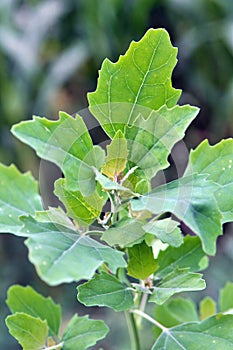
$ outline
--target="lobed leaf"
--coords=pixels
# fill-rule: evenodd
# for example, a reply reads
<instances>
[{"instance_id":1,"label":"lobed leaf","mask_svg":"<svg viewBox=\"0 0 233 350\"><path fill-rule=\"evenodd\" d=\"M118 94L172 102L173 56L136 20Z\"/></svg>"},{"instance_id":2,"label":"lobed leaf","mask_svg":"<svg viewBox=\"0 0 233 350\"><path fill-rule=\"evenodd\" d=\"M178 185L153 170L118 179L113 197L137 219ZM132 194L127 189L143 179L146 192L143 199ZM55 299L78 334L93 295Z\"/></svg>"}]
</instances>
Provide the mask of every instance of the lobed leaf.
<instances>
[{"instance_id":1,"label":"lobed leaf","mask_svg":"<svg viewBox=\"0 0 233 350\"><path fill-rule=\"evenodd\" d=\"M97 341L105 337L109 330L109 329L102 320L92 320L87 317L89 316L80 317L77 315L73 315L75 316L71 319L66 328L63 335L62 340L64 344L62 348L64 350L84 350L96 344Z\"/></svg>"},{"instance_id":2,"label":"lobed leaf","mask_svg":"<svg viewBox=\"0 0 233 350\"><path fill-rule=\"evenodd\" d=\"M19 220L19 216L29 214L34 215L35 210L42 210L42 204L41 199L38 193L38 185L36 181L29 172L22 175L14 165L8 166L10 167L0 164L0 232L5 233L12 233L20 236L19 230L23 223Z\"/></svg>"},{"instance_id":3,"label":"lobed leaf","mask_svg":"<svg viewBox=\"0 0 233 350\"><path fill-rule=\"evenodd\" d=\"M173 213L178 219L182 221L194 232L200 237L204 251L210 255L214 255L216 251L216 240L218 236L222 234L222 227L221 220L222 216L215 201L215 192L219 189L218 185L208 180L206 180L205 175L198 175L194 174L182 178L156 188L147 194L131 201L133 211L137 211L148 210L155 214L159 214L169 212Z\"/></svg>"},{"instance_id":4,"label":"lobed leaf","mask_svg":"<svg viewBox=\"0 0 233 350\"><path fill-rule=\"evenodd\" d=\"M61 283L76 281L83 279L90 279L94 274L96 269L103 263L107 263L111 271L116 272L118 267L124 267L126 264L122 253L102 244L87 236L79 234L63 226L59 226L58 224L39 222L30 217L25 217L21 219L24 223L23 230L30 231L31 235L26 244L29 250L29 259L35 266L39 275L44 281L50 285L57 285Z\"/></svg>"},{"instance_id":5,"label":"lobed leaf","mask_svg":"<svg viewBox=\"0 0 233 350\"><path fill-rule=\"evenodd\" d=\"M171 87L171 77L172 71L177 61L176 57L177 53L177 49L172 47L168 33L162 29L149 29L140 41L136 42L132 42L128 50L124 56L120 56L118 62L113 63L106 59L103 63L99 75L98 83L96 91L88 94L88 99L91 111L111 139L119 129L124 133L126 125L133 125L138 115L138 106L146 107L150 110L157 110L164 105L171 107L175 105L180 95L180 91Z\"/></svg>"},{"instance_id":6,"label":"lobed leaf","mask_svg":"<svg viewBox=\"0 0 233 350\"><path fill-rule=\"evenodd\" d=\"M19 285L14 285L9 288L8 293L8 297L6 302L12 313L24 313L33 317L38 318L44 321L46 320L49 328L50 335L54 335L58 336L60 327L61 319L61 309L60 305L55 304L53 300L50 297L46 298L41 295L34 290L29 286L23 287Z\"/></svg>"},{"instance_id":7,"label":"lobed leaf","mask_svg":"<svg viewBox=\"0 0 233 350\"><path fill-rule=\"evenodd\" d=\"M102 274L96 274L92 279L78 287L78 300L86 306L106 306L111 308L117 311L121 311L129 309L134 306L134 302L132 292L116 278L116 277L105 272L100 273Z\"/></svg>"},{"instance_id":8,"label":"lobed leaf","mask_svg":"<svg viewBox=\"0 0 233 350\"><path fill-rule=\"evenodd\" d=\"M164 331L159 338L155 343L152 348L152 350L159 350L163 349L170 350L194 350L209 349L211 346L211 350L217 350L222 349L227 350L231 350L233 346L233 335L232 331L233 323L233 315L226 315L218 314L203 321L199 323L197 322L192 322L188 323L168 329L166 332Z\"/></svg>"},{"instance_id":9,"label":"lobed leaf","mask_svg":"<svg viewBox=\"0 0 233 350\"><path fill-rule=\"evenodd\" d=\"M187 175L193 172L207 175L208 179L213 181L219 185L219 189L215 193L215 199L222 214L223 214L222 223L233 221L233 139L227 139L220 142L213 146L209 144L208 140L204 140L195 150L190 152L190 157L188 166L186 170Z\"/></svg>"},{"instance_id":10,"label":"lobed leaf","mask_svg":"<svg viewBox=\"0 0 233 350\"><path fill-rule=\"evenodd\" d=\"M154 302L160 305L170 298L174 294L186 291L193 291L202 290L206 287L205 282L201 277L203 276L198 273L194 273L190 272L188 268L183 269L177 269L165 276L153 289L152 295L150 297L149 301Z\"/></svg>"},{"instance_id":11,"label":"lobed leaf","mask_svg":"<svg viewBox=\"0 0 233 350\"><path fill-rule=\"evenodd\" d=\"M48 329L47 322L43 321L39 318L33 317L24 313L16 313L13 315L11 315L6 318L6 324L8 328L11 335L16 338L20 345L22 346L23 350L41 350L45 346L48 333Z\"/></svg>"},{"instance_id":12,"label":"lobed leaf","mask_svg":"<svg viewBox=\"0 0 233 350\"><path fill-rule=\"evenodd\" d=\"M65 179L58 179L55 183L55 189L54 194L62 201L65 206L67 213L70 217L76 221L79 226L86 226L92 224L99 216L101 212L104 201L103 197L100 197L96 189L91 195L84 197L80 191L70 191L67 187L66 183L67 183Z\"/></svg>"},{"instance_id":13,"label":"lobed leaf","mask_svg":"<svg viewBox=\"0 0 233 350\"><path fill-rule=\"evenodd\" d=\"M94 191L96 186L95 181L95 175L92 168L93 166L98 169L104 164L104 151L98 146L94 146L88 131L81 117L77 114L75 118L61 111L59 120L52 121L45 118L35 117L30 121L24 121L12 127L12 132L18 139L32 147L41 158L52 162L59 166L64 173L67 180L67 185L68 189L76 191L77 190L81 191L83 195L89 195Z\"/></svg>"}]
</instances>

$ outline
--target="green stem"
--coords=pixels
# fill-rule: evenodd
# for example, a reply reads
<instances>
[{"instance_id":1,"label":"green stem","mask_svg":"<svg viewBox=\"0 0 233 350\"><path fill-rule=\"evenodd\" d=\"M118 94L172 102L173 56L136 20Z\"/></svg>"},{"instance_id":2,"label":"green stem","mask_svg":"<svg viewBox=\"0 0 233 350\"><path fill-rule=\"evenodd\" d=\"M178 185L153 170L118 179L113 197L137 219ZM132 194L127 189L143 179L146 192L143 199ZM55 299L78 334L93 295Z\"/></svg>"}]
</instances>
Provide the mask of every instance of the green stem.
<instances>
[{"instance_id":1,"label":"green stem","mask_svg":"<svg viewBox=\"0 0 233 350\"><path fill-rule=\"evenodd\" d=\"M157 321L142 311L141 310L133 309L131 310L130 311L130 312L138 315L145 319L146 319L153 324L160 328L162 331L167 333L168 332L168 328L165 327Z\"/></svg>"},{"instance_id":2,"label":"green stem","mask_svg":"<svg viewBox=\"0 0 233 350\"><path fill-rule=\"evenodd\" d=\"M131 350L140 350L140 342L139 338L138 331L135 320L134 316L131 312L125 311L125 315L127 323L130 339L131 346Z\"/></svg>"}]
</instances>

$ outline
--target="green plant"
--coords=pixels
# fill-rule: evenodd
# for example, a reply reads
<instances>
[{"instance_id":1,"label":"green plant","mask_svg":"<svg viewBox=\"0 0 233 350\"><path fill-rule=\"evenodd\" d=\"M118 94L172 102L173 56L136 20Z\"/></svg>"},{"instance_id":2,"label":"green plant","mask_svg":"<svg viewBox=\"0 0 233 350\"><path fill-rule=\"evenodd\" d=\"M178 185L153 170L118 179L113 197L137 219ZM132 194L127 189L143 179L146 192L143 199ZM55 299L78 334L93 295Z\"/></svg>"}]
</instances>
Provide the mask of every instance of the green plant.
<instances>
[{"instance_id":1,"label":"green plant","mask_svg":"<svg viewBox=\"0 0 233 350\"><path fill-rule=\"evenodd\" d=\"M233 220L232 172L233 139L224 140L213 146L206 140L190 153L188 164L184 174L179 178L166 184L153 186L155 175L169 166L168 157L175 143L183 138L186 129L198 113L198 108L189 105L181 106L177 104L181 91L172 87L171 77L176 61L177 49L172 46L167 31L150 29L139 42L132 42L126 54L116 63L105 60L101 68L96 91L88 94L89 108L111 141L106 150L97 145L93 145L89 132L82 118L78 114L74 119L62 111L57 122L35 116L32 121L21 122L12 128L13 134L34 149L39 157L53 162L60 167L65 177L55 181L55 194L64 205L65 211L60 207L44 210L37 189L37 183L29 173L21 174L14 165L7 167L0 164L0 231L27 238L25 243L29 250L29 259L35 266L39 276L50 285L88 280L78 286L78 301L87 306L105 306L125 313L131 339L131 347L138 350L143 347L139 334L143 326L142 320L150 321L153 326L155 339L150 349L197 349L210 347L214 349L231 349L233 342L232 330L233 318L231 314L233 285L228 283L221 292L218 312L213 300L207 297L200 303L200 317L191 299L170 298L177 293L205 289L205 283L200 272L208 266L208 255L215 255L217 237L222 234L222 224ZM24 349L87 349L107 334L109 328L102 322L75 315L68 324L62 336L59 332L61 317L60 307L49 298L42 297L30 287L13 286L9 289L7 303L13 314L5 319L10 332L18 341ZM146 312L147 302L156 304L154 316ZM183 235L182 223L188 228Z\"/></svg>"}]
</instances>

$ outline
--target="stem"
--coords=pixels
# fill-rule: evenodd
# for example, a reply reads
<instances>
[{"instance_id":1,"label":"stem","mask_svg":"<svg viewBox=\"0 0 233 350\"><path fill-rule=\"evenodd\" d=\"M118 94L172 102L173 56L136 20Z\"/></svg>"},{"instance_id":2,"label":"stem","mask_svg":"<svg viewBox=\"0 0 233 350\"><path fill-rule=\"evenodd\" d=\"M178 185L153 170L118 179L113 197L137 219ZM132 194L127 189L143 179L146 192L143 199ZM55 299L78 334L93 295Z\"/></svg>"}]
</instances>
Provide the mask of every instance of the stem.
<instances>
[{"instance_id":1,"label":"stem","mask_svg":"<svg viewBox=\"0 0 233 350\"><path fill-rule=\"evenodd\" d=\"M44 348L44 350L53 350L61 348L63 346L64 342L61 342L61 343L48 347Z\"/></svg>"},{"instance_id":2,"label":"stem","mask_svg":"<svg viewBox=\"0 0 233 350\"><path fill-rule=\"evenodd\" d=\"M142 311L140 310L135 309L135 310L133 309L131 310L130 311L130 312L138 315L146 319L153 324L160 328L162 331L167 333L168 331L169 330L157 321Z\"/></svg>"},{"instance_id":3,"label":"stem","mask_svg":"<svg viewBox=\"0 0 233 350\"><path fill-rule=\"evenodd\" d=\"M140 350L140 342L139 338L138 331L134 317L134 315L130 312L124 311L127 323L130 339L131 346L131 350Z\"/></svg>"}]
</instances>

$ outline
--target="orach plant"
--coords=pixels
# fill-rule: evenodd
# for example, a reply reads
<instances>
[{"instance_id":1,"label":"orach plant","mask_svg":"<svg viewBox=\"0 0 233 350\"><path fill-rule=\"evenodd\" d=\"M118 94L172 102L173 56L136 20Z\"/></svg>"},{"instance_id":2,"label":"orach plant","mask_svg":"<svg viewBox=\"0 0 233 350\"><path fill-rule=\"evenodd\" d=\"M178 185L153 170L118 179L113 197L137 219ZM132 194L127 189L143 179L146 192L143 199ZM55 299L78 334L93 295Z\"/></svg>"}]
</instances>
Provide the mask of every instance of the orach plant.
<instances>
[{"instance_id":1,"label":"orach plant","mask_svg":"<svg viewBox=\"0 0 233 350\"><path fill-rule=\"evenodd\" d=\"M77 114L74 118L62 111L56 122L36 116L30 121L23 121L12 128L13 135L33 148L39 157L54 163L60 168L64 176L56 181L54 193L62 203L62 207L44 209L37 187L37 183L30 173L21 174L15 166L0 165L0 231L27 238L25 243L29 251L29 259L34 265L41 279L52 286L75 281L79 282L77 299L86 306L110 307L117 312L124 311L129 330L132 349L143 349L143 342L139 335L147 321L154 333L154 340L150 347L154 350L199 349L233 349L233 343L233 284L229 283L221 290L218 310L212 298L204 298L198 309L191 299L170 297L180 292L204 290L205 282L199 272L207 267L209 255L215 255L217 237L222 234L222 225L233 220L233 139L226 139L211 147L206 139L190 153L187 167L184 173L175 180L161 185L155 175L169 167L168 157L174 145L183 138L186 129L198 113L198 108L187 105L177 105L181 92L171 86L171 75L176 62L177 49L171 45L168 33L162 29L150 29L139 42L132 42L127 52L115 63L105 60L101 68L96 91L88 94L89 109L108 137L110 144L105 149L99 145L94 145L82 117ZM74 315L61 335L61 308L49 298L45 298L28 286L13 285L8 292L7 304L12 312L5 320L10 332L25 350L53 349L76 350L87 349L106 336L109 329L102 320L95 320ZM151 312L153 303L157 304L155 311Z\"/></svg>"}]
</instances>

